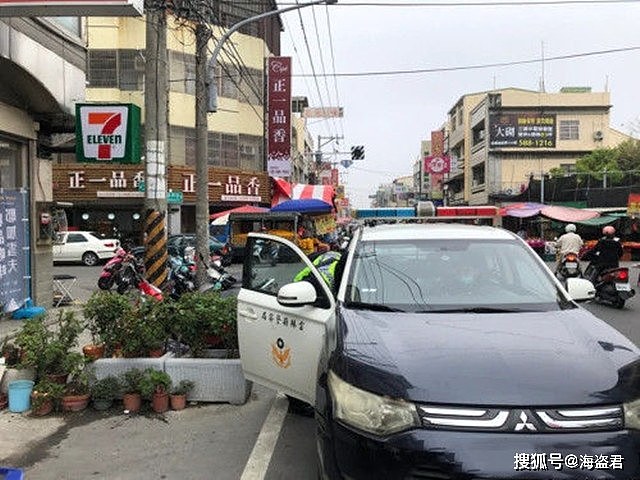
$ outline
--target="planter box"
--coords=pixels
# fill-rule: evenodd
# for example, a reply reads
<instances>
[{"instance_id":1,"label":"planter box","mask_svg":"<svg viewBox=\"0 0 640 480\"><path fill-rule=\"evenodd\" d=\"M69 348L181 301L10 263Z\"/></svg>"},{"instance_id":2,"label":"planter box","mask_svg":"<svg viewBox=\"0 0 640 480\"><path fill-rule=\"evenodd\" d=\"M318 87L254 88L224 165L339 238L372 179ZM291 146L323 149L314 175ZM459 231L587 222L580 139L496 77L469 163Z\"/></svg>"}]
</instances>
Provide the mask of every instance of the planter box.
<instances>
[{"instance_id":1,"label":"planter box","mask_svg":"<svg viewBox=\"0 0 640 480\"><path fill-rule=\"evenodd\" d=\"M181 380L190 380L194 382L195 386L188 396L189 400L208 402L226 402L236 405L245 404L251 392L252 383L246 380L243 373L240 359L200 358L166 358L165 363L165 372L169 374L174 384L178 384Z\"/></svg>"},{"instance_id":2,"label":"planter box","mask_svg":"<svg viewBox=\"0 0 640 480\"><path fill-rule=\"evenodd\" d=\"M173 356L173 353L167 353L163 356L158 358L147 357L133 358L102 358L91 363L95 369L95 375L98 380L102 379L110 375L118 376L127 371L134 368L142 370L147 368L151 368L162 371L164 370L165 359Z\"/></svg>"}]
</instances>

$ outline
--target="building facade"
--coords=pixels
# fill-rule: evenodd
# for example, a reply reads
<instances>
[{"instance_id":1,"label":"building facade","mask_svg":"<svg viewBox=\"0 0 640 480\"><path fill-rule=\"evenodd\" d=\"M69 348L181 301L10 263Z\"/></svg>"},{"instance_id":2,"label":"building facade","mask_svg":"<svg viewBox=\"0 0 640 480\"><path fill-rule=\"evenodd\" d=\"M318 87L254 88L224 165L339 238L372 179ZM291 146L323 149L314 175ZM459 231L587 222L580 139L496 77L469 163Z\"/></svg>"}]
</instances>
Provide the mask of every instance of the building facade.
<instances>
[{"instance_id":1,"label":"building facade","mask_svg":"<svg viewBox=\"0 0 640 480\"><path fill-rule=\"evenodd\" d=\"M86 44L85 25L80 17L24 18L7 18L0 19L0 194L0 301L5 311L15 310L26 296L30 296L37 304L48 307L52 302L52 241L51 228L56 207L52 191L52 159L74 133L74 104L84 99L85 86Z\"/></svg>"},{"instance_id":2,"label":"building facade","mask_svg":"<svg viewBox=\"0 0 640 480\"><path fill-rule=\"evenodd\" d=\"M512 88L463 96L449 112L448 119L446 149L451 159L452 170L446 179L448 203L478 205L490 203L491 195L509 195L517 193L527 185L529 177L545 175L552 169L561 168L571 173L577 160L595 149L615 146L629 137L610 127L609 113L611 108L609 92L592 92L590 88L566 88L557 93L548 93Z\"/></svg>"},{"instance_id":3,"label":"building facade","mask_svg":"<svg viewBox=\"0 0 640 480\"><path fill-rule=\"evenodd\" d=\"M223 47L214 76L218 83L219 101L217 113L208 116L208 150L210 211L217 212L247 203L269 206L271 191L270 181L265 172L264 109L264 66L266 57L280 54L280 18L273 16L258 22L248 24L233 36ZM195 232L195 205L194 186L196 161L195 96L195 38L188 22L168 13L167 38L169 80L168 85L168 128L167 189L170 190L168 224L169 233ZM95 17L88 20L87 86L86 101L93 103L120 103L137 105L144 112L144 95L146 23L144 18L114 17ZM114 227L126 229L119 232L122 236L141 236L140 215L144 197L143 192L131 191L134 176L144 169L144 159L135 167L105 164L98 173L91 165L84 171L100 178L121 172L129 178L130 186L112 189L108 201L96 196L87 196L86 189L67 188L77 172L82 171L74 154L60 157L55 176L65 187L53 191L57 199L73 202L73 206L68 212L70 225L108 231ZM213 38L219 38L227 28L245 18L276 8L275 2L246 3L239 6L216 1L214 12ZM144 125L146 120L143 115L139 143L144 146ZM215 46L212 38L209 49Z\"/></svg>"}]
</instances>

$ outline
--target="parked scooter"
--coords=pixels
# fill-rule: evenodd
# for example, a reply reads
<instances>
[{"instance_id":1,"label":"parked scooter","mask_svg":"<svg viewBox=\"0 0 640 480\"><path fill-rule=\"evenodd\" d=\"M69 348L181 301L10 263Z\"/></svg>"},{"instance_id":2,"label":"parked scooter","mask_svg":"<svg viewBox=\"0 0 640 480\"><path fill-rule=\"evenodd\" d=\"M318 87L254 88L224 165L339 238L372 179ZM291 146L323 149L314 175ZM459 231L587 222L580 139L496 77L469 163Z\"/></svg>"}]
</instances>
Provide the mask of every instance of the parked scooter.
<instances>
[{"instance_id":1,"label":"parked scooter","mask_svg":"<svg viewBox=\"0 0 640 480\"><path fill-rule=\"evenodd\" d=\"M133 287L137 287L141 278L144 279L144 265L141 260L130 254L123 262L117 276L115 277L116 291L120 294L124 294Z\"/></svg>"},{"instance_id":2,"label":"parked scooter","mask_svg":"<svg viewBox=\"0 0 640 480\"><path fill-rule=\"evenodd\" d=\"M123 266L130 256L128 252L122 248L118 248L116 255L109 260L104 266L100 274L98 281L98 287L103 290L110 290L113 286L121 272Z\"/></svg>"},{"instance_id":3,"label":"parked scooter","mask_svg":"<svg viewBox=\"0 0 640 480\"><path fill-rule=\"evenodd\" d=\"M632 298L635 294L635 290L630 286L629 271L628 267L622 267L605 269L599 272L596 271L596 267L590 264L585 271L585 277L591 280L595 287L596 292L595 297L596 302L612 306L619 309L623 308L627 299Z\"/></svg>"}]
</instances>

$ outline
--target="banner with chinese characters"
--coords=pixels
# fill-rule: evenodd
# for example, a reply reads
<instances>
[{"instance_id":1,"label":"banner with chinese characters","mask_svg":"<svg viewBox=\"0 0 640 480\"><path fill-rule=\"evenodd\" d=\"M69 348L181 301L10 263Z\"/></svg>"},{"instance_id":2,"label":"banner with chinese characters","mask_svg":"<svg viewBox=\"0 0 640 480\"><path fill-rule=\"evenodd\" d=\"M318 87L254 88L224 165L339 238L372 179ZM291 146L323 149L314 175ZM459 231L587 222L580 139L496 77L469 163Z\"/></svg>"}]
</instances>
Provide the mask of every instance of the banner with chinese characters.
<instances>
[{"instance_id":1,"label":"banner with chinese characters","mask_svg":"<svg viewBox=\"0 0 640 480\"><path fill-rule=\"evenodd\" d=\"M425 163L424 168L425 172L429 174L430 198L433 200L439 200L443 198L443 191L444 173L450 173L450 164L449 157L444 155L445 141L444 130L431 131L431 156L425 158Z\"/></svg>"},{"instance_id":2,"label":"banner with chinese characters","mask_svg":"<svg viewBox=\"0 0 640 480\"><path fill-rule=\"evenodd\" d=\"M140 108L133 104L76 104L76 157L79 162L121 163L140 163Z\"/></svg>"},{"instance_id":3,"label":"banner with chinese characters","mask_svg":"<svg viewBox=\"0 0 640 480\"><path fill-rule=\"evenodd\" d=\"M555 148L556 142L556 115L548 114L522 113L504 113L496 112L490 114L489 121L489 144L490 148L498 148L502 147L515 148Z\"/></svg>"},{"instance_id":4,"label":"banner with chinese characters","mask_svg":"<svg viewBox=\"0 0 640 480\"><path fill-rule=\"evenodd\" d=\"M27 191L11 190L3 190L0 194L0 306L3 312L12 312L23 306L30 294L30 274L29 265L30 249L28 237L29 222L28 217L28 195Z\"/></svg>"},{"instance_id":5,"label":"banner with chinese characters","mask_svg":"<svg viewBox=\"0 0 640 480\"><path fill-rule=\"evenodd\" d=\"M269 57L267 61L267 96L268 107L267 130L267 172L272 177L290 177L292 168L291 163L291 57Z\"/></svg>"},{"instance_id":6,"label":"banner with chinese characters","mask_svg":"<svg viewBox=\"0 0 640 480\"><path fill-rule=\"evenodd\" d=\"M53 166L53 193L55 201L68 201L75 202L105 199L135 199L142 203L145 192L144 171L140 166L120 165L61 164ZM209 203L270 203L270 182L266 173L227 169L217 167L208 169ZM168 166L168 196L181 197L181 203L196 203L196 177L194 168L183 166Z\"/></svg>"}]
</instances>

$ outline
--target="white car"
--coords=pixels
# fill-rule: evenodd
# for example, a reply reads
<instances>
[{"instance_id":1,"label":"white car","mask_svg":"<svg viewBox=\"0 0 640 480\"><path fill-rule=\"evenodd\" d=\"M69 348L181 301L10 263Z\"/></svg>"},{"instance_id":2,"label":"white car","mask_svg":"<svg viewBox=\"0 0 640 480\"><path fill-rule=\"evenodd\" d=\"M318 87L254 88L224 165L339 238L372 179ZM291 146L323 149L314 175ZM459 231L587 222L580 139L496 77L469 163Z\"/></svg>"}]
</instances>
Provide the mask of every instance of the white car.
<instances>
[{"instance_id":1,"label":"white car","mask_svg":"<svg viewBox=\"0 0 640 480\"><path fill-rule=\"evenodd\" d=\"M85 265L90 266L96 265L99 261L110 259L115 255L120 243L118 239L107 239L99 238L95 233L86 231L58 232L53 247L53 262L81 262Z\"/></svg>"}]
</instances>

